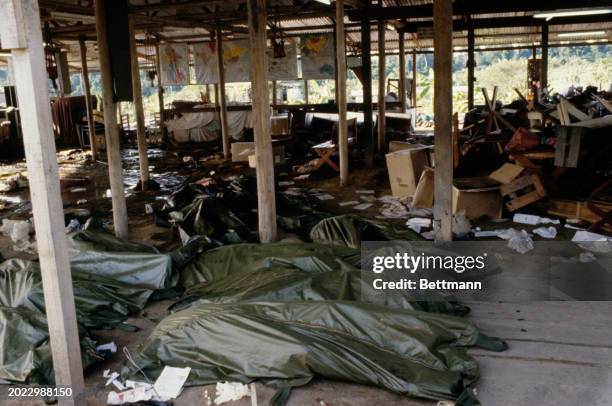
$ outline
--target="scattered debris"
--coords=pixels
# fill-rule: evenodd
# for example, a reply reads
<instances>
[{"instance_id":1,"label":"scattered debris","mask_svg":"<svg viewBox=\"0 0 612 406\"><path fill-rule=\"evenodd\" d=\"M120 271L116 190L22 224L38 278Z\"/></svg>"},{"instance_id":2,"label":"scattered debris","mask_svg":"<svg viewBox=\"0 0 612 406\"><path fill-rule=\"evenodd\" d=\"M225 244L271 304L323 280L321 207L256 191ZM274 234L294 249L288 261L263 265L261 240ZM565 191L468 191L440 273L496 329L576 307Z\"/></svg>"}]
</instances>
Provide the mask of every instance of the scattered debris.
<instances>
[{"instance_id":1,"label":"scattered debris","mask_svg":"<svg viewBox=\"0 0 612 406\"><path fill-rule=\"evenodd\" d=\"M534 233L544 238L553 239L557 236L557 231L555 227L551 226L548 227L540 227L533 230Z\"/></svg>"},{"instance_id":2,"label":"scattered debris","mask_svg":"<svg viewBox=\"0 0 612 406\"><path fill-rule=\"evenodd\" d=\"M363 203L352 207L353 209L361 211L365 210L373 206L373 204L371 203Z\"/></svg>"},{"instance_id":3,"label":"scattered debris","mask_svg":"<svg viewBox=\"0 0 612 406\"><path fill-rule=\"evenodd\" d=\"M504 230L500 230L498 237L508 241L507 247L522 254L526 253L534 248L534 244L532 239L530 235L524 230L519 231L513 228L511 228Z\"/></svg>"},{"instance_id":4,"label":"scattered debris","mask_svg":"<svg viewBox=\"0 0 612 406\"><path fill-rule=\"evenodd\" d=\"M328 193L317 193L319 194L314 194L315 197L320 200L323 201L335 199L336 198L332 195Z\"/></svg>"},{"instance_id":5,"label":"scattered debris","mask_svg":"<svg viewBox=\"0 0 612 406\"><path fill-rule=\"evenodd\" d=\"M154 389L157 395L163 400L170 400L178 397L179 396L186 381L191 371L191 367L180 368L165 366L154 385Z\"/></svg>"},{"instance_id":6,"label":"scattered debris","mask_svg":"<svg viewBox=\"0 0 612 406\"><path fill-rule=\"evenodd\" d=\"M216 396L214 400L215 404L218 405L232 401L237 401L247 396L251 396L251 391L249 388L249 386L238 382L218 382L216 385Z\"/></svg>"},{"instance_id":7,"label":"scattered debris","mask_svg":"<svg viewBox=\"0 0 612 406\"><path fill-rule=\"evenodd\" d=\"M513 217L513 222L515 223L531 225L546 224L560 224L560 221L556 219L551 219L546 217L542 217L535 215L519 213L515 213Z\"/></svg>"},{"instance_id":8,"label":"scattered debris","mask_svg":"<svg viewBox=\"0 0 612 406\"><path fill-rule=\"evenodd\" d=\"M452 229L454 234L459 238L464 237L470 233L472 229L470 220L465 216L465 212L461 211L454 215L453 216L453 220Z\"/></svg>"},{"instance_id":9,"label":"scattered debris","mask_svg":"<svg viewBox=\"0 0 612 406\"><path fill-rule=\"evenodd\" d=\"M0 180L0 192L4 193L7 192L11 192L28 187L28 179L24 176L20 174L17 174Z\"/></svg>"},{"instance_id":10,"label":"scattered debris","mask_svg":"<svg viewBox=\"0 0 612 406\"><path fill-rule=\"evenodd\" d=\"M432 218L414 217L412 218L411 218L406 222L406 226L410 229L420 234L422 228L430 228L432 224Z\"/></svg>"},{"instance_id":11,"label":"scattered debris","mask_svg":"<svg viewBox=\"0 0 612 406\"><path fill-rule=\"evenodd\" d=\"M14 244L13 249L16 251L23 251L32 252L36 251L36 247L35 242L30 242L30 236L34 231L31 221L21 220L17 220L3 219L0 228L0 232L4 235L9 236Z\"/></svg>"},{"instance_id":12,"label":"scattered debris","mask_svg":"<svg viewBox=\"0 0 612 406\"><path fill-rule=\"evenodd\" d=\"M346 206L351 206L359 204L361 202L354 200L350 201L347 201L338 203L338 205L343 207Z\"/></svg>"},{"instance_id":13,"label":"scattered debris","mask_svg":"<svg viewBox=\"0 0 612 406\"><path fill-rule=\"evenodd\" d=\"M373 190L355 190L355 193L360 194L375 194L375 191Z\"/></svg>"},{"instance_id":14,"label":"scattered debris","mask_svg":"<svg viewBox=\"0 0 612 406\"><path fill-rule=\"evenodd\" d=\"M293 181L279 181L278 184L279 187L284 187L293 185L296 183Z\"/></svg>"},{"instance_id":15,"label":"scattered debris","mask_svg":"<svg viewBox=\"0 0 612 406\"><path fill-rule=\"evenodd\" d=\"M65 230L67 234L71 233L75 231L79 231L81 228L82 227L80 223L77 219L71 219Z\"/></svg>"},{"instance_id":16,"label":"scattered debris","mask_svg":"<svg viewBox=\"0 0 612 406\"><path fill-rule=\"evenodd\" d=\"M305 180L309 178L310 176L310 174L304 174L297 176L293 178L293 179L297 181L301 180Z\"/></svg>"}]
</instances>

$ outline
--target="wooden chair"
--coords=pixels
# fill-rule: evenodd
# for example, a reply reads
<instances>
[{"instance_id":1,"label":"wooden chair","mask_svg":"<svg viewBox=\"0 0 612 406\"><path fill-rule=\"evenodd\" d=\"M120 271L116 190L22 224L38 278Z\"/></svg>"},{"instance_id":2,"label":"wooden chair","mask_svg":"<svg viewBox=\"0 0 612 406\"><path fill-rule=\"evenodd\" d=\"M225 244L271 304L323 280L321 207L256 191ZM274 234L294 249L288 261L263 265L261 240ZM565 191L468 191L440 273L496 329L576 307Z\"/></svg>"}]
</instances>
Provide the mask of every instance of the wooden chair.
<instances>
[{"instance_id":1,"label":"wooden chair","mask_svg":"<svg viewBox=\"0 0 612 406\"><path fill-rule=\"evenodd\" d=\"M313 151L317 154L318 158L312 169L314 171L320 169L325 163L337 172L340 171L336 163L332 160L332 156L336 154L338 150L338 129L336 124L334 127L334 139L323 142L312 147ZM348 135L348 141L349 147L355 144L357 137L357 118L347 119Z\"/></svg>"}]
</instances>

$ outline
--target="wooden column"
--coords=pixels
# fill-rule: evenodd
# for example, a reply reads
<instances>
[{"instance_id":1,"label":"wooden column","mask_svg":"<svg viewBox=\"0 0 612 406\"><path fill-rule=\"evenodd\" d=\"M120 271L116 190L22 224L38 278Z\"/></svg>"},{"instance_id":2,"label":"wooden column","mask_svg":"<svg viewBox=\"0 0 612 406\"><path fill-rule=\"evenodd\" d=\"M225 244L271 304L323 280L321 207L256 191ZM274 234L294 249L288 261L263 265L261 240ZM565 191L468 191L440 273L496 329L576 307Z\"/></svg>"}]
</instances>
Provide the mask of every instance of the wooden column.
<instances>
[{"instance_id":1,"label":"wooden column","mask_svg":"<svg viewBox=\"0 0 612 406\"><path fill-rule=\"evenodd\" d=\"M3 49L11 51L14 70L14 77L22 118L22 129L34 223L36 233L50 343L56 384L70 387L75 398L69 400L60 398L59 405L77 405L83 403L82 395L84 388L83 372L67 243L56 153L48 91L46 84L48 80L43 47L38 2L27 0L2 0L0 4L0 14L3 20L0 29L0 39Z\"/></svg>"},{"instance_id":2,"label":"wooden column","mask_svg":"<svg viewBox=\"0 0 612 406\"><path fill-rule=\"evenodd\" d=\"M374 160L374 153L376 142L373 130L373 114L372 91L372 76L371 53L371 27L369 18L365 17L361 21L362 60L362 75L363 97L363 107L364 115L363 132L367 141L366 154L366 165L372 168ZM369 10L369 0L365 0L364 11Z\"/></svg>"},{"instance_id":3,"label":"wooden column","mask_svg":"<svg viewBox=\"0 0 612 406\"><path fill-rule=\"evenodd\" d=\"M346 81L347 77L346 58L345 40L344 17L344 0L336 0L336 46L337 88L337 99L339 119L338 120L338 138L339 152L340 174L340 182L341 186L345 186L348 182L348 139L347 116L347 88Z\"/></svg>"},{"instance_id":4,"label":"wooden column","mask_svg":"<svg viewBox=\"0 0 612 406\"><path fill-rule=\"evenodd\" d=\"M85 40L81 37L79 40L80 53L82 69L82 73L85 95L89 135L90 149L93 161L97 159L97 148L95 142L95 123L93 113L91 90L88 67L86 57L86 49Z\"/></svg>"},{"instance_id":5,"label":"wooden column","mask_svg":"<svg viewBox=\"0 0 612 406\"><path fill-rule=\"evenodd\" d=\"M117 105L113 98L113 87L111 75L111 68L107 38L106 17L104 4L105 0L95 0L96 29L98 42L99 61L103 96L105 130L107 155L108 159L110 188L112 196L112 209L115 234L118 238L127 239L128 235L128 221L123 180L119 133L117 118Z\"/></svg>"},{"instance_id":6,"label":"wooden column","mask_svg":"<svg viewBox=\"0 0 612 406\"><path fill-rule=\"evenodd\" d=\"M378 130L377 147L379 153L385 153L386 145L385 133L386 129L385 116L385 97L386 87L385 78L386 80L385 71L386 66L385 39L385 24L384 20L378 20L378 48L379 62L378 67L379 71L378 80L379 80L378 87L378 109L377 126Z\"/></svg>"},{"instance_id":7,"label":"wooden column","mask_svg":"<svg viewBox=\"0 0 612 406\"><path fill-rule=\"evenodd\" d=\"M401 105L401 112L405 114L407 110L406 89L406 71L405 48L405 42L404 33L402 30L399 34L399 87L399 94Z\"/></svg>"},{"instance_id":8,"label":"wooden column","mask_svg":"<svg viewBox=\"0 0 612 406\"><path fill-rule=\"evenodd\" d=\"M270 117L267 62L267 38L266 34L267 18L266 0L247 0L249 37L251 53L251 70L253 110L253 123L255 146L258 204L259 230L260 241L264 243L275 241L277 232L273 153L270 129Z\"/></svg>"},{"instance_id":9,"label":"wooden column","mask_svg":"<svg viewBox=\"0 0 612 406\"><path fill-rule=\"evenodd\" d=\"M542 30L541 35L542 33L541 44L541 87L543 88L548 85L548 60L549 38L549 27L546 23L542 25Z\"/></svg>"},{"instance_id":10,"label":"wooden column","mask_svg":"<svg viewBox=\"0 0 612 406\"><path fill-rule=\"evenodd\" d=\"M160 56L159 43L155 46L156 58L156 66L158 82L158 97L160 120L160 133L162 140L166 140L167 132L165 127L164 100L164 88L162 83L161 72L161 61Z\"/></svg>"},{"instance_id":11,"label":"wooden column","mask_svg":"<svg viewBox=\"0 0 612 406\"><path fill-rule=\"evenodd\" d=\"M144 113L142 95L141 83L135 34L133 16L130 16L129 29L130 27L130 46L131 68L131 72L133 92L133 102L137 127L137 140L139 156L140 181L142 191L148 190L149 178L149 166L146 137Z\"/></svg>"},{"instance_id":12,"label":"wooden column","mask_svg":"<svg viewBox=\"0 0 612 406\"><path fill-rule=\"evenodd\" d=\"M305 104L308 105L309 103L308 80L304 80L304 88Z\"/></svg>"},{"instance_id":13,"label":"wooden column","mask_svg":"<svg viewBox=\"0 0 612 406\"><path fill-rule=\"evenodd\" d=\"M474 50L475 46L475 42L474 29L471 24L468 29L468 48L467 71L468 99L468 109L470 110L474 108L474 92L475 78L474 74L475 64Z\"/></svg>"},{"instance_id":14,"label":"wooden column","mask_svg":"<svg viewBox=\"0 0 612 406\"><path fill-rule=\"evenodd\" d=\"M216 46L218 67L219 89L219 104L221 128L222 142L223 154L225 159L230 159L230 144L228 124L225 85L225 77L223 59L223 46L222 33L219 28L216 32Z\"/></svg>"},{"instance_id":15,"label":"wooden column","mask_svg":"<svg viewBox=\"0 0 612 406\"><path fill-rule=\"evenodd\" d=\"M412 106L414 110L415 108L415 113L416 115L417 99L417 52L416 48L413 49L412 58L412 71L413 85L411 94L412 96ZM416 125L416 116L415 118L415 127Z\"/></svg>"},{"instance_id":16,"label":"wooden column","mask_svg":"<svg viewBox=\"0 0 612 406\"><path fill-rule=\"evenodd\" d=\"M278 103L277 96L277 81L275 80L273 81L272 82L272 106L275 110Z\"/></svg>"},{"instance_id":17,"label":"wooden column","mask_svg":"<svg viewBox=\"0 0 612 406\"><path fill-rule=\"evenodd\" d=\"M434 228L436 241L452 241L452 197L453 163L452 124L452 34L453 20L452 0L434 0L433 10L434 24L434 120L436 165L434 179Z\"/></svg>"}]
</instances>

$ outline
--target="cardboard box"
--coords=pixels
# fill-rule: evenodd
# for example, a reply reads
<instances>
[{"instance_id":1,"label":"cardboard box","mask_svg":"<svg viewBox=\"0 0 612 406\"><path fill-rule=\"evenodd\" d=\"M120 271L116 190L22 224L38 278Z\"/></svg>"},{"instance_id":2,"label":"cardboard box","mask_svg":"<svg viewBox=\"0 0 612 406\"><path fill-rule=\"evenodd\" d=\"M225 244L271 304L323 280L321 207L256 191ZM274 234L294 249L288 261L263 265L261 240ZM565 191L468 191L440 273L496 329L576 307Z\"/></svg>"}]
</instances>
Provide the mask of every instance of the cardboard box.
<instances>
[{"instance_id":1,"label":"cardboard box","mask_svg":"<svg viewBox=\"0 0 612 406\"><path fill-rule=\"evenodd\" d=\"M469 178L455 179L454 182L452 196L452 202L453 214L464 211L467 218L471 220L475 220L484 217L492 219L497 219L501 217L503 205L503 199L500 192L500 187L497 182L489 178L485 177L483 178Z\"/></svg>"},{"instance_id":2,"label":"cardboard box","mask_svg":"<svg viewBox=\"0 0 612 406\"><path fill-rule=\"evenodd\" d=\"M429 166L428 152L427 154L428 147L421 146L415 148L405 149L386 154L386 160L392 194L393 196L401 198L408 197L412 197L416 189L418 182L425 167Z\"/></svg>"},{"instance_id":3,"label":"cardboard box","mask_svg":"<svg viewBox=\"0 0 612 406\"><path fill-rule=\"evenodd\" d=\"M502 184L506 184L512 181L516 178L523 172L524 168L518 165L513 164L509 163L506 163L490 174L488 177Z\"/></svg>"},{"instance_id":4,"label":"cardboard box","mask_svg":"<svg viewBox=\"0 0 612 406\"><path fill-rule=\"evenodd\" d=\"M231 144L231 148L232 162L248 162L248 156L255 153L255 147L253 142L235 142Z\"/></svg>"},{"instance_id":5,"label":"cardboard box","mask_svg":"<svg viewBox=\"0 0 612 406\"><path fill-rule=\"evenodd\" d=\"M274 165L281 165L285 164L285 159L284 146L280 145L278 145L273 147L273 151ZM256 158L255 154L250 154L247 159L249 164L249 167L254 168L256 168Z\"/></svg>"},{"instance_id":6,"label":"cardboard box","mask_svg":"<svg viewBox=\"0 0 612 406\"><path fill-rule=\"evenodd\" d=\"M434 170L430 168L425 168L420 178L416 188L412 202L412 207L416 209L420 209L429 208L433 207L434 199Z\"/></svg>"}]
</instances>

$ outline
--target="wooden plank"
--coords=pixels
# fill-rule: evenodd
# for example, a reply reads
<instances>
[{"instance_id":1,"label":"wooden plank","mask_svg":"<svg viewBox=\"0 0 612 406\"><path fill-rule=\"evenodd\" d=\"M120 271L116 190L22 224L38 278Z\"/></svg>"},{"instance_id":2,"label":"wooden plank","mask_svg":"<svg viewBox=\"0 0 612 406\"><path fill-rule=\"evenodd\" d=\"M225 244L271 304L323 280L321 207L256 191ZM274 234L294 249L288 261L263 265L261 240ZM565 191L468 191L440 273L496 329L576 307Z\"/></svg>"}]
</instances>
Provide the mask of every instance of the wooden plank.
<instances>
[{"instance_id":1,"label":"wooden plank","mask_svg":"<svg viewBox=\"0 0 612 406\"><path fill-rule=\"evenodd\" d=\"M363 105L364 116L363 131L366 141L366 166L372 169L374 161L374 153L376 142L373 130L373 114L372 91L372 76L371 53L371 27L369 19L363 18L360 25L362 67L361 65L362 77ZM366 0L364 10L370 10L370 0Z\"/></svg>"},{"instance_id":2,"label":"wooden plank","mask_svg":"<svg viewBox=\"0 0 612 406\"><path fill-rule=\"evenodd\" d=\"M255 146L258 205L259 229L260 242L265 243L275 241L277 233L273 154L270 130L270 117L267 62L267 39L266 35L267 17L266 0L247 0L249 37L251 54L251 69L253 112L253 125Z\"/></svg>"},{"instance_id":3,"label":"wooden plank","mask_svg":"<svg viewBox=\"0 0 612 406\"><path fill-rule=\"evenodd\" d=\"M412 76L413 80L412 89L412 106L415 110L415 128L416 126L416 117L417 97L417 93L416 95L417 89L417 57L416 48L414 48L412 54Z\"/></svg>"},{"instance_id":4,"label":"wooden plank","mask_svg":"<svg viewBox=\"0 0 612 406\"><path fill-rule=\"evenodd\" d=\"M512 212L517 210L523 207L533 203L543 198L535 191L530 192L518 197L513 199L505 204L508 210Z\"/></svg>"},{"instance_id":5,"label":"wooden plank","mask_svg":"<svg viewBox=\"0 0 612 406\"><path fill-rule=\"evenodd\" d=\"M112 197L113 222L115 234L118 238L127 239L128 235L128 221L122 170L122 165L120 149L119 130L117 120L117 105L113 99L113 86L111 76L111 66L109 56L109 47L107 39L106 19L104 5L105 0L95 0L96 25L98 44L99 61L103 98L105 131L109 173L109 180Z\"/></svg>"},{"instance_id":6,"label":"wooden plank","mask_svg":"<svg viewBox=\"0 0 612 406\"><path fill-rule=\"evenodd\" d=\"M590 120L591 118L590 116L584 113L575 106L568 100L563 97L560 97L560 102L563 106L565 111L569 114L570 114L579 120L579 121Z\"/></svg>"},{"instance_id":7,"label":"wooden plank","mask_svg":"<svg viewBox=\"0 0 612 406\"><path fill-rule=\"evenodd\" d=\"M82 36L79 40L80 55L83 81L85 94L87 115L89 139L90 145L90 149L94 162L97 158L97 148L95 140L95 122L93 114L93 110L92 101L90 80L86 57L86 47L84 39Z\"/></svg>"},{"instance_id":8,"label":"wooden plank","mask_svg":"<svg viewBox=\"0 0 612 406\"><path fill-rule=\"evenodd\" d=\"M337 82L338 124L338 139L340 172L340 185L345 186L348 182L348 138L347 115L347 88L346 81L347 77L345 39L344 20L344 0L336 0L336 60Z\"/></svg>"},{"instance_id":9,"label":"wooden plank","mask_svg":"<svg viewBox=\"0 0 612 406\"><path fill-rule=\"evenodd\" d=\"M612 126L612 115L608 115L606 116L592 119L574 123L570 124L571 126L589 128L594 128L592 129L608 127Z\"/></svg>"},{"instance_id":10,"label":"wooden plank","mask_svg":"<svg viewBox=\"0 0 612 406\"><path fill-rule=\"evenodd\" d=\"M406 88L406 70L405 47L405 43L404 32L400 30L399 37L399 94L401 106L401 112L405 114L407 109Z\"/></svg>"},{"instance_id":11,"label":"wooden plank","mask_svg":"<svg viewBox=\"0 0 612 406\"><path fill-rule=\"evenodd\" d=\"M553 215L566 218L577 218L592 223L599 221L602 217L598 214L594 212L587 206L587 202L567 199L549 199L548 204L549 204L547 213ZM603 212L608 212L612 210L612 203L601 201L591 201L588 203Z\"/></svg>"},{"instance_id":12,"label":"wooden plank","mask_svg":"<svg viewBox=\"0 0 612 406\"><path fill-rule=\"evenodd\" d=\"M166 140L167 133L165 125L164 94L164 88L162 83L161 72L161 61L160 56L159 43L155 46L156 60L156 67L158 83L158 97L159 111L160 121L159 125L160 129L160 135L162 140Z\"/></svg>"},{"instance_id":13,"label":"wooden plank","mask_svg":"<svg viewBox=\"0 0 612 406\"><path fill-rule=\"evenodd\" d=\"M148 190L149 180L149 162L148 157L146 135L144 114L140 74L134 26L134 16L129 16L130 45L131 73L133 93L133 100L137 129L137 141L139 157L140 182L142 191Z\"/></svg>"},{"instance_id":14,"label":"wooden plank","mask_svg":"<svg viewBox=\"0 0 612 406\"><path fill-rule=\"evenodd\" d=\"M467 71L468 101L468 110L474 109L474 91L475 77L474 73L475 63L475 57L474 53L475 43L474 27L470 24L468 28L468 35L467 39L468 43Z\"/></svg>"},{"instance_id":15,"label":"wooden plank","mask_svg":"<svg viewBox=\"0 0 612 406\"><path fill-rule=\"evenodd\" d=\"M532 180L529 175L525 175L512 181L512 182L502 185L500 190L503 197L509 194L523 189L531 185L532 185Z\"/></svg>"},{"instance_id":16,"label":"wooden plank","mask_svg":"<svg viewBox=\"0 0 612 406\"><path fill-rule=\"evenodd\" d=\"M48 80L42 40L38 2L26 0L13 0L9 9L3 8L8 4L3 0L2 24L18 29L22 37L17 41L4 37L4 31L0 39L4 47L16 46L12 52L14 75L22 117L28 117L22 121L22 131L27 165L30 194L42 279L45 305L56 384L71 387L74 397L70 399L60 398L59 405L77 405L85 403L81 397L84 390L83 372L67 243L56 153L55 139L52 130L52 121L48 90L46 84Z\"/></svg>"},{"instance_id":17,"label":"wooden plank","mask_svg":"<svg viewBox=\"0 0 612 406\"><path fill-rule=\"evenodd\" d=\"M435 189L434 194L434 228L436 241L452 241L452 201L453 167L452 120L452 21L453 13L451 0L434 0L433 8L434 12L434 111L436 168L434 178Z\"/></svg>"},{"instance_id":18,"label":"wooden plank","mask_svg":"<svg viewBox=\"0 0 612 406\"><path fill-rule=\"evenodd\" d=\"M555 152L555 156L554 165L558 167L565 167L566 152L567 148L568 127L562 125L557 131L556 137Z\"/></svg>"},{"instance_id":19,"label":"wooden plank","mask_svg":"<svg viewBox=\"0 0 612 406\"><path fill-rule=\"evenodd\" d=\"M222 146L225 160L230 158L230 146L229 131L227 113L225 81L224 65L223 60L223 47L222 32L220 29L216 31L216 47L218 67L219 89L219 101L220 115L222 138Z\"/></svg>"},{"instance_id":20,"label":"wooden plank","mask_svg":"<svg viewBox=\"0 0 612 406\"><path fill-rule=\"evenodd\" d=\"M548 85L548 66L549 34L549 27L546 22L542 24L541 31L541 87L544 88Z\"/></svg>"},{"instance_id":21,"label":"wooden plank","mask_svg":"<svg viewBox=\"0 0 612 406\"><path fill-rule=\"evenodd\" d=\"M386 57L385 48L385 21L381 19L378 23L378 69L379 73L378 78L378 104L377 127L378 129L377 148L380 154L386 150L386 140L385 99L385 86L386 82L385 69L386 66L385 61Z\"/></svg>"},{"instance_id":22,"label":"wooden plank","mask_svg":"<svg viewBox=\"0 0 612 406\"><path fill-rule=\"evenodd\" d=\"M580 147L582 136L582 134L577 132L572 131L570 134L570 138L569 149L566 160L565 165L567 167L575 168L578 167L578 163L580 152ZM582 128L575 128L578 130L585 130Z\"/></svg>"}]
</instances>

